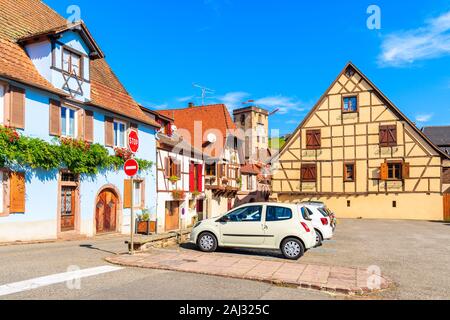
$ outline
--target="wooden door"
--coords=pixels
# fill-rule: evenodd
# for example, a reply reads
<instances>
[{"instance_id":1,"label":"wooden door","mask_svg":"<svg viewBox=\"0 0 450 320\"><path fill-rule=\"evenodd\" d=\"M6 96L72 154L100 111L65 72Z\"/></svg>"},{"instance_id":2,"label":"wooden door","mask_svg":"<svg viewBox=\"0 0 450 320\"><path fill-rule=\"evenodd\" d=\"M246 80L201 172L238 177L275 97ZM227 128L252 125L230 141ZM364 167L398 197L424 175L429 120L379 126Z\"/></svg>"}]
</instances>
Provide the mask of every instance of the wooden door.
<instances>
[{"instance_id":1,"label":"wooden door","mask_svg":"<svg viewBox=\"0 0 450 320\"><path fill-rule=\"evenodd\" d=\"M61 232L71 231L75 231L75 226L76 204L76 187L62 187L61 190Z\"/></svg>"},{"instance_id":2,"label":"wooden door","mask_svg":"<svg viewBox=\"0 0 450 320\"><path fill-rule=\"evenodd\" d=\"M117 215L118 199L114 192L110 190L105 190L100 193L97 201L96 210L96 229L97 233L101 233L116 232L117 226Z\"/></svg>"},{"instance_id":3,"label":"wooden door","mask_svg":"<svg viewBox=\"0 0 450 320\"><path fill-rule=\"evenodd\" d=\"M444 220L446 221L450 221L450 193L444 193Z\"/></svg>"},{"instance_id":4,"label":"wooden door","mask_svg":"<svg viewBox=\"0 0 450 320\"><path fill-rule=\"evenodd\" d=\"M167 231L179 230L180 209L179 206L180 206L180 202L174 201L167 201L166 204L165 225L166 232Z\"/></svg>"}]
</instances>

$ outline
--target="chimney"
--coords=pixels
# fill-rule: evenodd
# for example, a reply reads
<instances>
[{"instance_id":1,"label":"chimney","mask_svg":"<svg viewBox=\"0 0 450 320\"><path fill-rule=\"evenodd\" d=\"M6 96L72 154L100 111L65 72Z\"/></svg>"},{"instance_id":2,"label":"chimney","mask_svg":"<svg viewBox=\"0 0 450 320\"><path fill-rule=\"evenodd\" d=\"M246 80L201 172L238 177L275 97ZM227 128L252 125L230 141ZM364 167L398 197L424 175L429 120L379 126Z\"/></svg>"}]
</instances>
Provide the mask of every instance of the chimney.
<instances>
[{"instance_id":1,"label":"chimney","mask_svg":"<svg viewBox=\"0 0 450 320\"><path fill-rule=\"evenodd\" d=\"M193 102L189 102L188 104L188 108L193 108L194 107L194 103Z\"/></svg>"}]
</instances>

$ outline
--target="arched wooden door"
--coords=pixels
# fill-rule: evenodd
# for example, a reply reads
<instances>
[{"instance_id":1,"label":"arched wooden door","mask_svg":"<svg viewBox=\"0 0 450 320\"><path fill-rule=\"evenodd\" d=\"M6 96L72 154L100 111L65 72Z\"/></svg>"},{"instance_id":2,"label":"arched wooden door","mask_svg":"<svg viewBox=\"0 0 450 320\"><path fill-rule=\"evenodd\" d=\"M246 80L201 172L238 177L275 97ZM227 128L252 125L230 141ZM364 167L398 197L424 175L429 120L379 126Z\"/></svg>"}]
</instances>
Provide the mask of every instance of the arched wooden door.
<instances>
[{"instance_id":1,"label":"arched wooden door","mask_svg":"<svg viewBox=\"0 0 450 320\"><path fill-rule=\"evenodd\" d=\"M117 216L118 202L119 204L118 198L114 192L109 189L104 189L99 195L97 199L96 210L96 233L102 233L117 232Z\"/></svg>"}]
</instances>

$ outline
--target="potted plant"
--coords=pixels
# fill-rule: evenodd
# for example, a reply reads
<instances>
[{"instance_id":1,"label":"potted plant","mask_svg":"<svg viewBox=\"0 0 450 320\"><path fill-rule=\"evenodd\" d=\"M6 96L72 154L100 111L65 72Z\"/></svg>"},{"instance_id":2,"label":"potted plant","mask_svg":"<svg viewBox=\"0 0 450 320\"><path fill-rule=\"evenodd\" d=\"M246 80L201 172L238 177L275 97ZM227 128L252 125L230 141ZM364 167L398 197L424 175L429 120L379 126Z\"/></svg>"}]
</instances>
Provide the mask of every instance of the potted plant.
<instances>
[{"instance_id":1,"label":"potted plant","mask_svg":"<svg viewBox=\"0 0 450 320\"><path fill-rule=\"evenodd\" d=\"M145 210L142 210L141 214L137 216L136 223L136 233L138 234L142 234L149 235L156 232L156 222L154 221L150 221L150 214L148 209L143 209Z\"/></svg>"},{"instance_id":2,"label":"potted plant","mask_svg":"<svg viewBox=\"0 0 450 320\"><path fill-rule=\"evenodd\" d=\"M222 183L225 185L227 185L229 181L228 178L224 177L223 179L222 177Z\"/></svg>"},{"instance_id":3,"label":"potted plant","mask_svg":"<svg viewBox=\"0 0 450 320\"><path fill-rule=\"evenodd\" d=\"M171 183L172 181L172 184L178 183L177 182L181 179L177 176L173 175L174 176L171 176L168 178Z\"/></svg>"},{"instance_id":4,"label":"potted plant","mask_svg":"<svg viewBox=\"0 0 450 320\"><path fill-rule=\"evenodd\" d=\"M173 190L172 193L173 199L176 200L184 200L185 198L185 191L181 190Z\"/></svg>"}]
</instances>

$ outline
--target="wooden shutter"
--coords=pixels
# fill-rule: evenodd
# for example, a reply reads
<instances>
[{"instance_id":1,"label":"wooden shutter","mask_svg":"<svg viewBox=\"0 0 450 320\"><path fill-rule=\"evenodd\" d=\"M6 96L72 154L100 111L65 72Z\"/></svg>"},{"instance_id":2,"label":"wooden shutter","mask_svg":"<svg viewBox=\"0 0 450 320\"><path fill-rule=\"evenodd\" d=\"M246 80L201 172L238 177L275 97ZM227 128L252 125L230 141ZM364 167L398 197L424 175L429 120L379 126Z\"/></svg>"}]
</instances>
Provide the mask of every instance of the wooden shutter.
<instances>
[{"instance_id":1,"label":"wooden shutter","mask_svg":"<svg viewBox=\"0 0 450 320\"><path fill-rule=\"evenodd\" d=\"M84 124L84 139L89 142L93 142L94 140L94 115L92 111L86 110L85 109Z\"/></svg>"},{"instance_id":2,"label":"wooden shutter","mask_svg":"<svg viewBox=\"0 0 450 320\"><path fill-rule=\"evenodd\" d=\"M85 123L84 118L85 120L85 115L84 110L79 110L76 112L77 122L77 138L81 140L84 140L85 132Z\"/></svg>"},{"instance_id":3,"label":"wooden shutter","mask_svg":"<svg viewBox=\"0 0 450 320\"><path fill-rule=\"evenodd\" d=\"M10 126L20 129L24 129L25 125L25 90L17 87L11 86L10 89Z\"/></svg>"},{"instance_id":4,"label":"wooden shutter","mask_svg":"<svg viewBox=\"0 0 450 320\"><path fill-rule=\"evenodd\" d=\"M165 177L166 179L170 177L170 158L168 157L166 157L164 163L164 171Z\"/></svg>"},{"instance_id":5,"label":"wooden shutter","mask_svg":"<svg viewBox=\"0 0 450 320\"><path fill-rule=\"evenodd\" d=\"M127 209L132 207L131 197L131 193L133 192L132 188L131 179L125 179L124 182L124 190L123 203L124 203L123 207Z\"/></svg>"},{"instance_id":6,"label":"wooden shutter","mask_svg":"<svg viewBox=\"0 0 450 320\"><path fill-rule=\"evenodd\" d=\"M175 163L176 169L176 176L181 179L181 161L176 161L176 165Z\"/></svg>"},{"instance_id":7,"label":"wooden shutter","mask_svg":"<svg viewBox=\"0 0 450 320\"><path fill-rule=\"evenodd\" d=\"M397 129L396 125L389 125L387 126L380 126L380 132L379 130L380 140L380 146L385 147L397 146Z\"/></svg>"},{"instance_id":8,"label":"wooden shutter","mask_svg":"<svg viewBox=\"0 0 450 320\"><path fill-rule=\"evenodd\" d=\"M321 130L307 130L306 135L306 148L309 149L320 149L321 147Z\"/></svg>"},{"instance_id":9,"label":"wooden shutter","mask_svg":"<svg viewBox=\"0 0 450 320\"><path fill-rule=\"evenodd\" d=\"M408 179L410 176L410 164L405 162L405 163L402 164L402 179Z\"/></svg>"},{"instance_id":10,"label":"wooden shutter","mask_svg":"<svg viewBox=\"0 0 450 320\"><path fill-rule=\"evenodd\" d=\"M203 180L202 182L203 176L203 165L199 164L197 166L197 188L199 192L203 192Z\"/></svg>"},{"instance_id":11,"label":"wooden shutter","mask_svg":"<svg viewBox=\"0 0 450 320\"><path fill-rule=\"evenodd\" d=\"M61 105L60 101L55 101L57 100L50 99L49 108L49 134L53 136L60 136L61 134Z\"/></svg>"},{"instance_id":12,"label":"wooden shutter","mask_svg":"<svg viewBox=\"0 0 450 320\"><path fill-rule=\"evenodd\" d=\"M310 164L305 164L301 166L301 180L305 182L316 182L317 178L317 169L316 165Z\"/></svg>"},{"instance_id":13,"label":"wooden shutter","mask_svg":"<svg viewBox=\"0 0 450 320\"><path fill-rule=\"evenodd\" d=\"M380 173L380 179L384 181L388 180L388 174L389 168L388 163L383 163L381 164Z\"/></svg>"},{"instance_id":14,"label":"wooden shutter","mask_svg":"<svg viewBox=\"0 0 450 320\"><path fill-rule=\"evenodd\" d=\"M13 172L10 175L10 213L25 213L25 173Z\"/></svg>"},{"instance_id":15,"label":"wooden shutter","mask_svg":"<svg viewBox=\"0 0 450 320\"><path fill-rule=\"evenodd\" d=\"M195 166L192 162L189 167L189 188L190 192L191 192L195 191Z\"/></svg>"},{"instance_id":16,"label":"wooden shutter","mask_svg":"<svg viewBox=\"0 0 450 320\"><path fill-rule=\"evenodd\" d=\"M113 147L114 145L114 122L113 118L109 117L105 117L105 145L108 147Z\"/></svg>"}]
</instances>

